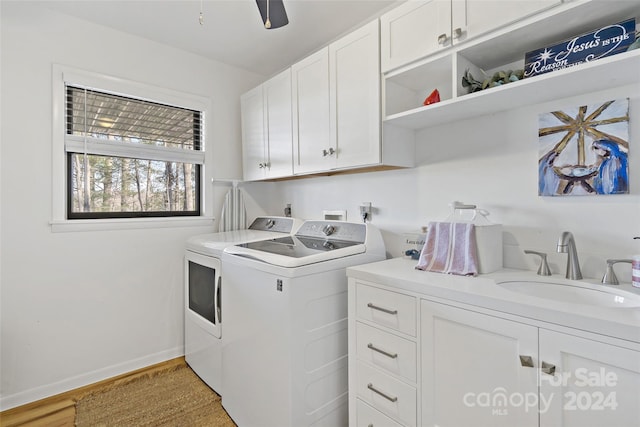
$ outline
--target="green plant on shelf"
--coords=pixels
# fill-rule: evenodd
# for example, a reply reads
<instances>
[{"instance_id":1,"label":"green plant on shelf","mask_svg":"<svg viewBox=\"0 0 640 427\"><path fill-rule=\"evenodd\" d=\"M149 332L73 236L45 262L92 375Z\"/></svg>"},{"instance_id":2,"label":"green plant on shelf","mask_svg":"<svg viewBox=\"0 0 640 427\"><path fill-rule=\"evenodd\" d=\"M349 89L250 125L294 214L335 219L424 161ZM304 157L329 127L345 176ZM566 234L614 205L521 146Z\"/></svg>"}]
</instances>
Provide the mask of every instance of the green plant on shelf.
<instances>
[{"instance_id":1,"label":"green plant on shelf","mask_svg":"<svg viewBox=\"0 0 640 427\"><path fill-rule=\"evenodd\" d=\"M491 77L487 77L485 73L483 72L485 78L482 80L476 80L468 69L467 69L462 77L462 86L466 88L470 94L471 93L513 82L518 81L524 78L524 69L502 71L497 71Z\"/></svg>"}]
</instances>

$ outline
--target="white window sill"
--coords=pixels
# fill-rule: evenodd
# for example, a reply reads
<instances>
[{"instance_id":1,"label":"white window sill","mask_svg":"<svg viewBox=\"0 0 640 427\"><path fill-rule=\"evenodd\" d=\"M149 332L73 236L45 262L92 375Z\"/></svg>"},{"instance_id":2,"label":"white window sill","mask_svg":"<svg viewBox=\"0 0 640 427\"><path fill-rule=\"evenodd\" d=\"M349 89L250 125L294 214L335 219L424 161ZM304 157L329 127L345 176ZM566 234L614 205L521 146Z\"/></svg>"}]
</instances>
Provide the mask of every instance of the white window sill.
<instances>
[{"instance_id":1,"label":"white window sill","mask_svg":"<svg viewBox=\"0 0 640 427\"><path fill-rule=\"evenodd\" d=\"M192 227L213 226L214 217L201 217L144 218L92 219L70 220L54 220L50 222L52 232L56 233L69 232L98 231L123 230L130 229L174 228L181 227Z\"/></svg>"}]
</instances>

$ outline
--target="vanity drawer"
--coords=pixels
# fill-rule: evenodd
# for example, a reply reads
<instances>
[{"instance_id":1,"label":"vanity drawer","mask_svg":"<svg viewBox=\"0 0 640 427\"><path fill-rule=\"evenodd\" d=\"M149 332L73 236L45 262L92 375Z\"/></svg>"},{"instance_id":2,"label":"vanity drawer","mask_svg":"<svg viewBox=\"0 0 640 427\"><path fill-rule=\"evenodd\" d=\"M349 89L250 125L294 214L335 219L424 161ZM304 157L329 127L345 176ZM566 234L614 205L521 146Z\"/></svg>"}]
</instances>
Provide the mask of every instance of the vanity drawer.
<instances>
[{"instance_id":1,"label":"vanity drawer","mask_svg":"<svg viewBox=\"0 0 640 427\"><path fill-rule=\"evenodd\" d=\"M416 336L416 300L414 297L365 285L358 282L356 286L356 311L357 317L407 334L412 336Z\"/></svg>"},{"instance_id":2,"label":"vanity drawer","mask_svg":"<svg viewBox=\"0 0 640 427\"><path fill-rule=\"evenodd\" d=\"M357 399L357 422L356 427L401 427L403 426L370 406L359 399Z\"/></svg>"},{"instance_id":3,"label":"vanity drawer","mask_svg":"<svg viewBox=\"0 0 640 427\"><path fill-rule=\"evenodd\" d=\"M356 350L358 358L365 361L390 373L396 375L412 382L416 382L416 370L417 362L416 343L392 334L358 322L356 322Z\"/></svg>"},{"instance_id":4,"label":"vanity drawer","mask_svg":"<svg viewBox=\"0 0 640 427\"><path fill-rule=\"evenodd\" d=\"M410 386L378 370L367 365L361 361L357 361L356 388L357 396L378 410L395 420L401 423L412 427L416 427L417 417L417 395L416 388Z\"/></svg>"}]
</instances>

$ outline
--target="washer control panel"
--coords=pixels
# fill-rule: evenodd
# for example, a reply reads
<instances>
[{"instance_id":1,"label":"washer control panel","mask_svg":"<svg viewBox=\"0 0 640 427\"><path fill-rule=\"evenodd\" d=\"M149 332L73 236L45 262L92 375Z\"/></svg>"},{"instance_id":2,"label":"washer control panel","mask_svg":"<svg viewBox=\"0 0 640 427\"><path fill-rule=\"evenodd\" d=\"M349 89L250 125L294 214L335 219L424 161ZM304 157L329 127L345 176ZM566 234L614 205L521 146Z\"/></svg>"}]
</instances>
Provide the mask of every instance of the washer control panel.
<instances>
[{"instance_id":1,"label":"washer control panel","mask_svg":"<svg viewBox=\"0 0 640 427\"><path fill-rule=\"evenodd\" d=\"M309 237L331 240L336 240L360 243L365 243L366 235L366 224L332 221L318 221L310 220L304 222L296 234L296 236Z\"/></svg>"}]
</instances>

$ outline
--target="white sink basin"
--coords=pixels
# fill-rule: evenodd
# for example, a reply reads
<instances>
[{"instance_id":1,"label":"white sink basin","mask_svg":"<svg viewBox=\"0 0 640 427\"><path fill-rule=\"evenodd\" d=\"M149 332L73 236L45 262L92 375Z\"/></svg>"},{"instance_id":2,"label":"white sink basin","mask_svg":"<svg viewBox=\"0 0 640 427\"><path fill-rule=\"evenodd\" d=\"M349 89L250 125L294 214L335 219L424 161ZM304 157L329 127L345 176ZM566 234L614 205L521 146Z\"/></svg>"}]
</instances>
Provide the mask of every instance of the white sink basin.
<instances>
[{"instance_id":1,"label":"white sink basin","mask_svg":"<svg viewBox=\"0 0 640 427\"><path fill-rule=\"evenodd\" d=\"M545 282L529 281L506 281L497 284L507 290L531 296L557 301L603 307L627 308L634 307L640 307L640 295L625 291L606 287L602 284L602 289L595 288L588 285Z\"/></svg>"}]
</instances>

